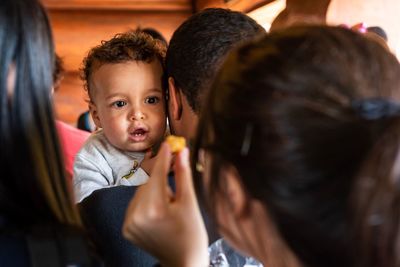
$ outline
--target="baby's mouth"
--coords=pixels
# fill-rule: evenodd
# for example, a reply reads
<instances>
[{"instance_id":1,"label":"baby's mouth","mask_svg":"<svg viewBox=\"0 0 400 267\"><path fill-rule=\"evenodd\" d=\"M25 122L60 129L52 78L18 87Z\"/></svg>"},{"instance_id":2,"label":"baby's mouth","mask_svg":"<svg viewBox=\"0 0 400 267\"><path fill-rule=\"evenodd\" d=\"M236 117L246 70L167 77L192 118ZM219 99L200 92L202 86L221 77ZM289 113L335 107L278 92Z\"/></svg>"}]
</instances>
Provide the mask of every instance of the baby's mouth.
<instances>
[{"instance_id":1,"label":"baby's mouth","mask_svg":"<svg viewBox=\"0 0 400 267\"><path fill-rule=\"evenodd\" d=\"M132 132L130 134L130 139L136 142L139 142L145 140L147 137L148 131L142 128L137 128L139 129L136 129Z\"/></svg>"},{"instance_id":2,"label":"baby's mouth","mask_svg":"<svg viewBox=\"0 0 400 267\"><path fill-rule=\"evenodd\" d=\"M140 136L144 135L147 131L143 130L145 129L139 128L141 129L137 129L133 131L135 132L131 133L135 136Z\"/></svg>"}]
</instances>

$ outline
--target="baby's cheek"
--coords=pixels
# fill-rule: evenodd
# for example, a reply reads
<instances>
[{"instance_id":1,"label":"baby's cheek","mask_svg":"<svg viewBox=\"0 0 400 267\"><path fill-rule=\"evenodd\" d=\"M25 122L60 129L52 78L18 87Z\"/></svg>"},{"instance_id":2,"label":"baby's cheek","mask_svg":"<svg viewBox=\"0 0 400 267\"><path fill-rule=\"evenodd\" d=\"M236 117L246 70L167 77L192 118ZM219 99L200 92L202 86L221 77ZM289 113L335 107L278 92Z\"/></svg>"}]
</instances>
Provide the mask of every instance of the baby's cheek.
<instances>
[{"instance_id":1,"label":"baby's cheek","mask_svg":"<svg viewBox=\"0 0 400 267\"><path fill-rule=\"evenodd\" d=\"M128 125L125 121L117 119L110 119L107 123L108 132L111 134L118 136L123 132L125 132L127 128L128 130Z\"/></svg>"},{"instance_id":2,"label":"baby's cheek","mask_svg":"<svg viewBox=\"0 0 400 267\"><path fill-rule=\"evenodd\" d=\"M161 111L157 114L155 114L155 123L156 123L158 127L164 127L165 129L166 125L166 116L165 112L161 112Z\"/></svg>"}]
</instances>

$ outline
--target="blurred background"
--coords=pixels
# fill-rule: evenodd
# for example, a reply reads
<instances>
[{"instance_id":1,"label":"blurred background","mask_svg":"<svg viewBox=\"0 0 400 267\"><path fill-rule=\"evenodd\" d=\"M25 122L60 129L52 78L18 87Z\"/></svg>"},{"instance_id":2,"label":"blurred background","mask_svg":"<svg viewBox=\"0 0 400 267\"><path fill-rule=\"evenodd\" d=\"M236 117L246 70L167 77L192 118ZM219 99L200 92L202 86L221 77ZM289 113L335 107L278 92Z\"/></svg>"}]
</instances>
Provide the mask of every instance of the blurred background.
<instances>
[{"instance_id":1,"label":"blurred background","mask_svg":"<svg viewBox=\"0 0 400 267\"><path fill-rule=\"evenodd\" d=\"M42 0L49 13L54 36L57 54L63 59L65 72L59 88L55 94L55 106L58 118L71 125L76 126L78 116L87 109L86 95L80 76L81 62L90 48L111 37L118 33L139 27L143 28L150 27L160 31L168 41L173 32L186 18L200 10L210 7L221 7L244 12L251 16L268 30L271 28L276 29L300 22L311 23L326 23L334 25L344 24L350 26L363 22L367 26L379 26L387 32L389 48L398 56L400 52L400 27L397 19L400 13L400 0L394 0L234 0Z\"/></svg>"}]
</instances>

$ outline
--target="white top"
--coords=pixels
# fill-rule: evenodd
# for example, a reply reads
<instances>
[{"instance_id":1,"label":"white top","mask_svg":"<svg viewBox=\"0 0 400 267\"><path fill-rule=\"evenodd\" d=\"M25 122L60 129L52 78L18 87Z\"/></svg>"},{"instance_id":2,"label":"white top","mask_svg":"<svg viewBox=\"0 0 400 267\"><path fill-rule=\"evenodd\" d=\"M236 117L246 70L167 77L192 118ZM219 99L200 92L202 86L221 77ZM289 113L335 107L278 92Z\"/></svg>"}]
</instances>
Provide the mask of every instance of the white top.
<instances>
[{"instance_id":1,"label":"white top","mask_svg":"<svg viewBox=\"0 0 400 267\"><path fill-rule=\"evenodd\" d=\"M73 184L75 196L75 201L78 203L88 196L94 191L99 189L121 185L134 186L140 185L146 183L148 179L147 173L139 167L144 157L144 152L129 152L118 149L108 142L102 130L99 130L90 136L76 156L74 164Z\"/></svg>"}]
</instances>

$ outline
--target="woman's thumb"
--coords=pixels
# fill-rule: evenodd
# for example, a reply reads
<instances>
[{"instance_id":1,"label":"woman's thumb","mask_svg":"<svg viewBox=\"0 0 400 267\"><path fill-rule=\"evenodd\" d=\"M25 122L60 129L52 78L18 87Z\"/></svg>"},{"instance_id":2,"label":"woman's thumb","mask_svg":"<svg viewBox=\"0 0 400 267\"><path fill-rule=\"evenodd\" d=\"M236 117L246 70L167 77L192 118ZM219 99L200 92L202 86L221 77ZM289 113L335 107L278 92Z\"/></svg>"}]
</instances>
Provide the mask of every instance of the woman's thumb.
<instances>
[{"instance_id":1,"label":"woman's thumb","mask_svg":"<svg viewBox=\"0 0 400 267\"><path fill-rule=\"evenodd\" d=\"M192 174L190 166L189 157L189 152L188 148L185 148L177 154L175 158L174 171L175 176L176 192L176 200L183 199L186 201L191 200L196 200L195 190L194 190L192 178Z\"/></svg>"}]
</instances>

